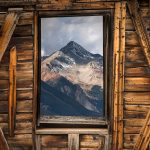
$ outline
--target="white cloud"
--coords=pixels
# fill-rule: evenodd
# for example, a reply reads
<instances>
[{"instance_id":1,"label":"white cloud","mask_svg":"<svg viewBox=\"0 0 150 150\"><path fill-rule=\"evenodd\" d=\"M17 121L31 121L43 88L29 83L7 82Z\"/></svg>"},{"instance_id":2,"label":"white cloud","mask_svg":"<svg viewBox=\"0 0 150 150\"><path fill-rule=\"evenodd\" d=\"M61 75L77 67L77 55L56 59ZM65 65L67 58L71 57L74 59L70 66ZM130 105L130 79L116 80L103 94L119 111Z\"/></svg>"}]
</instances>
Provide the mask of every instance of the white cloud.
<instances>
[{"instance_id":1,"label":"white cloud","mask_svg":"<svg viewBox=\"0 0 150 150\"><path fill-rule=\"evenodd\" d=\"M41 30L42 44L41 42L42 47L45 52L46 53L41 52L45 55L46 54L50 54L66 45L69 41L73 40L78 43L85 48L91 52L103 54L103 17L101 16L89 16L85 17L67 17L47 18L42 18L41 25Z\"/></svg>"}]
</instances>

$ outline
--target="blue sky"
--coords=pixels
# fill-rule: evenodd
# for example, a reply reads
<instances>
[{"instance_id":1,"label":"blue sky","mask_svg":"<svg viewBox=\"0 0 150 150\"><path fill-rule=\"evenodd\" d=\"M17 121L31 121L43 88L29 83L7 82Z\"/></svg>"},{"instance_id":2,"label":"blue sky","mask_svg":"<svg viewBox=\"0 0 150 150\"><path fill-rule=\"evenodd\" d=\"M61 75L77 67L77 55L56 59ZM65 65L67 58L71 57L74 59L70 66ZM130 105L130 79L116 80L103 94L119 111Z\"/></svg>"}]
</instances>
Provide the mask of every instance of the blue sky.
<instances>
[{"instance_id":1,"label":"blue sky","mask_svg":"<svg viewBox=\"0 0 150 150\"><path fill-rule=\"evenodd\" d=\"M81 45L82 46L87 50L92 53L96 54L97 53L103 55L103 17L101 16L86 16L82 17L65 17L45 18L41 18L41 50L42 56L47 55L49 55L56 51L60 50L63 47L70 41L74 41Z\"/></svg>"}]
</instances>

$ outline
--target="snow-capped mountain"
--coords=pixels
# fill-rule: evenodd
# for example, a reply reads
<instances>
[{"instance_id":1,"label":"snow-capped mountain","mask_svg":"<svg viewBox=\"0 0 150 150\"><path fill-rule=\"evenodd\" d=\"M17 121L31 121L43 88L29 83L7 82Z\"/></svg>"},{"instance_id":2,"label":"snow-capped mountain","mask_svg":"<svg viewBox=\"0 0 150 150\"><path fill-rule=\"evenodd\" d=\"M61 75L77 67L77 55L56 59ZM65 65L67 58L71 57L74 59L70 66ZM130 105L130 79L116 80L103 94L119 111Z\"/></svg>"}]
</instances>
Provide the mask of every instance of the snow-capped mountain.
<instances>
[{"instance_id":1,"label":"snow-capped mountain","mask_svg":"<svg viewBox=\"0 0 150 150\"><path fill-rule=\"evenodd\" d=\"M41 78L42 82L41 87L41 112L45 112L42 114L45 115L51 114L64 115L76 115L83 116L81 115L94 116L103 116L103 61L103 57L98 54L93 54L89 52L81 46L75 42L71 40L67 45L51 55L41 60ZM60 100L62 99L63 103L67 104L59 104L63 106L54 105L65 109L63 114L61 110L59 111L53 110L52 105L54 98L51 91L52 89L64 95L69 99L73 102L69 105L68 101L61 98L63 97L56 93L55 97ZM71 110L70 107L74 107L71 112L66 110L68 109ZM44 111L46 106L48 108L46 112ZM77 106L76 102L79 105L78 108L74 108ZM49 86L49 91L48 89ZM42 110L43 107L43 111Z\"/></svg>"}]
</instances>

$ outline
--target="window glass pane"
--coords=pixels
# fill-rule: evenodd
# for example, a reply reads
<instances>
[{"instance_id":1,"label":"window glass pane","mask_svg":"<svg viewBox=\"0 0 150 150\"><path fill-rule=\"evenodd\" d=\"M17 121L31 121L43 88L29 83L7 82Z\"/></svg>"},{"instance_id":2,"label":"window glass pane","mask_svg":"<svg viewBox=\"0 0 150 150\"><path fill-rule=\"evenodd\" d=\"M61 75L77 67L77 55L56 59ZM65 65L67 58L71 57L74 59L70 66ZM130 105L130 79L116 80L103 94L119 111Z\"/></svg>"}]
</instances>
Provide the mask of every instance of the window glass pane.
<instances>
[{"instance_id":1,"label":"window glass pane","mask_svg":"<svg viewBox=\"0 0 150 150\"><path fill-rule=\"evenodd\" d=\"M103 61L103 16L82 16L80 17L65 17L45 18L41 18L41 42L41 54L40 95L40 118L42 119L47 118L53 116L67 116L100 117L104 117L104 89L103 85L104 81L103 68L104 68Z\"/></svg>"}]
</instances>

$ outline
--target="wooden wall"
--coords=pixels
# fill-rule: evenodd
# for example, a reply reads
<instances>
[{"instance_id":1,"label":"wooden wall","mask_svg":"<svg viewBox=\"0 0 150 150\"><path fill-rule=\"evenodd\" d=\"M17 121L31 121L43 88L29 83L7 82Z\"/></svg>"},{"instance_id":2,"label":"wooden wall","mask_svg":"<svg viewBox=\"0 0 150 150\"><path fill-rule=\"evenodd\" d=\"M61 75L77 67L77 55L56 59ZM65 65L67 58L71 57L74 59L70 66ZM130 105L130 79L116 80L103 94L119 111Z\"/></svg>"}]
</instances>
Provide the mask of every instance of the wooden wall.
<instances>
[{"instance_id":1,"label":"wooden wall","mask_svg":"<svg viewBox=\"0 0 150 150\"><path fill-rule=\"evenodd\" d=\"M150 73L148 65L146 61L144 53L140 45L140 43L138 39L138 35L136 33L130 17L128 12L127 11L126 30L126 47L125 52L126 56L125 63L125 81L124 102L124 149L133 149L134 144L141 129L145 121L144 120L146 117L147 113L150 108ZM150 20L149 7L148 2L146 3L141 1L139 4L140 4L140 8L143 20L144 20L144 24L146 27L150 38Z\"/></svg>"},{"instance_id":2,"label":"wooden wall","mask_svg":"<svg viewBox=\"0 0 150 150\"><path fill-rule=\"evenodd\" d=\"M33 12L28 11L30 12L23 12L21 15L8 48L4 56L0 65L0 125L2 128L8 141L10 148L10 149L21 150L31 150L32 148L32 114L32 109L33 91L32 93L33 87L33 44L34 46L33 39ZM9 137L8 134L8 102L9 80L9 52L10 48L15 45L16 45L17 51L17 85L17 107L15 137ZM0 22L1 26L4 21L6 14L1 13L0 16Z\"/></svg>"},{"instance_id":3,"label":"wooden wall","mask_svg":"<svg viewBox=\"0 0 150 150\"><path fill-rule=\"evenodd\" d=\"M24 5L23 8L27 11L22 12L18 23L8 48L0 64L0 126L4 132L9 145L11 150L31 150L33 145L32 138L32 132L33 110L32 106L33 100L33 67L34 37L34 17L35 1L31 1L31 5ZM150 72L148 67L146 61L143 51L140 46L135 30L128 12L127 11L126 29L126 33L125 52L126 56L125 63L125 80L124 103L124 140L123 148L127 150L128 149L132 150L138 134L139 134L148 110L150 109ZM16 118L15 137L8 137L8 110L9 72L9 52L10 48L16 44L17 52L17 111ZM41 135L39 138L40 143L39 143L42 150L54 149L67 150L68 142L68 138L67 134L62 134L60 135ZM90 150L103 149L103 138L99 135L96 134L92 135L88 135L84 134L79 136L80 142L80 148L83 150ZM53 9L58 10L64 6L58 2L61 0L53 0L50 2L47 0L40 0L36 8L42 10L49 9ZM145 24L150 36L150 23L149 6L148 2L144 1L140 3L140 7ZM79 2L83 2L75 9L84 9L84 5L90 8L100 9L101 6L96 2L100 0L92 0L96 3L89 4L89 0L75 0ZM6 15L6 11L9 5L8 2L5 8L2 3L6 3L2 1L0 3L0 7L3 11L3 13L0 13L0 27L3 23ZM24 4L25 2L21 4L18 0L16 7ZM114 3L109 2L109 4L113 9ZM12 1L11 5L15 6ZM65 8L69 10L69 6ZM42 4L46 2L47 1L47 4ZM63 3L68 2L67 0Z\"/></svg>"}]
</instances>

